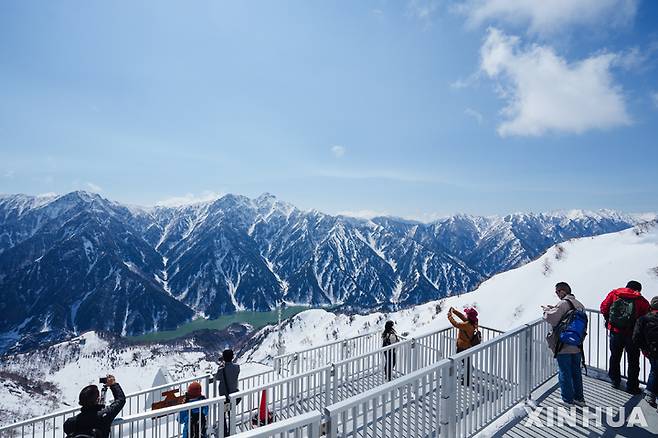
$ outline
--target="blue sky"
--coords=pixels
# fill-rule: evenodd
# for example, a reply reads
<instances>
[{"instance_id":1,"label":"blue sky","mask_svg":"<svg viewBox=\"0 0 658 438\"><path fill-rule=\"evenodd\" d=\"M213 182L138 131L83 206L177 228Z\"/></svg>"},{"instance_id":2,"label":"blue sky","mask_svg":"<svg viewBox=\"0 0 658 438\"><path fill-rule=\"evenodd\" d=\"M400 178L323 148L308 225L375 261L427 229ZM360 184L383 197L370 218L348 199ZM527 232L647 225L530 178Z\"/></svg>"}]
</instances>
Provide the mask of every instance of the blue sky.
<instances>
[{"instance_id":1,"label":"blue sky","mask_svg":"<svg viewBox=\"0 0 658 438\"><path fill-rule=\"evenodd\" d=\"M211 197L225 192L257 196L267 191L302 208L359 215L388 214L427 220L455 212L485 214L579 208L612 208L627 211L655 211L658 194L658 2L625 0L556 0L552 2L528 2L520 0L427 1L257 2L6 1L0 2L0 192L37 194L85 189L122 202L145 205Z\"/></svg>"}]
</instances>

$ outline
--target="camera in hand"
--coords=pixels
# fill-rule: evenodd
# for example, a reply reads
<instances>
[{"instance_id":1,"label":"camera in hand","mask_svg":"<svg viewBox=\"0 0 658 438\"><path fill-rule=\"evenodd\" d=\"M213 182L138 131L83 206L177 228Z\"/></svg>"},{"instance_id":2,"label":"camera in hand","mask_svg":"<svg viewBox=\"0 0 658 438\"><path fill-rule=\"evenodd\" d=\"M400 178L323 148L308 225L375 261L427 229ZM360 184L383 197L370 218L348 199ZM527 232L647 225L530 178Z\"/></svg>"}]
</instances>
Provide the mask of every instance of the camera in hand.
<instances>
[{"instance_id":1,"label":"camera in hand","mask_svg":"<svg viewBox=\"0 0 658 438\"><path fill-rule=\"evenodd\" d=\"M99 379L99 383L105 385L107 385L108 378L106 377L102 377L100 378Z\"/></svg>"}]
</instances>

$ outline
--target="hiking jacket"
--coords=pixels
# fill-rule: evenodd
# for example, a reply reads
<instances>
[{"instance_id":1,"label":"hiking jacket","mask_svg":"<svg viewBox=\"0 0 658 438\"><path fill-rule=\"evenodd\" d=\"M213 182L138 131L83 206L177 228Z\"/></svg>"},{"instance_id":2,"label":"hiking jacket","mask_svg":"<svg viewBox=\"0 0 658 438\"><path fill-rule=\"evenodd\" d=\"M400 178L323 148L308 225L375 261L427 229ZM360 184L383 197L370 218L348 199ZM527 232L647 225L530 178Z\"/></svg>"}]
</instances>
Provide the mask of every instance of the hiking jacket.
<instances>
[{"instance_id":1,"label":"hiking jacket","mask_svg":"<svg viewBox=\"0 0 658 438\"><path fill-rule=\"evenodd\" d=\"M653 357L648 354L648 345L647 341L648 335L648 330L658 330L658 310L653 310L648 313L637 320L634 329L632 337L633 344L639 347L644 352L646 356L656 360L657 357ZM658 334L654 334L654 338L658 338Z\"/></svg>"},{"instance_id":2,"label":"hiking jacket","mask_svg":"<svg viewBox=\"0 0 658 438\"><path fill-rule=\"evenodd\" d=\"M220 395L226 396L239 390L238 386L238 382L240 370L240 366L232 362L225 362L223 366L220 366L215 376L215 380L219 382L218 389ZM224 368L226 376L227 382L224 381Z\"/></svg>"},{"instance_id":3,"label":"hiking jacket","mask_svg":"<svg viewBox=\"0 0 658 438\"><path fill-rule=\"evenodd\" d=\"M571 302L576 310L583 310L584 308L583 304L578 301L573 294L569 294L556 305L551 307L544 311L544 318L551 326L554 331L560 323L562 319L572 308L569 302ZM579 346L569 345L562 345L560 351L556 354L576 354L581 352L581 348Z\"/></svg>"},{"instance_id":4,"label":"hiking jacket","mask_svg":"<svg viewBox=\"0 0 658 438\"><path fill-rule=\"evenodd\" d=\"M638 292L628 288L619 288L609 292L605 300L601 303L600 310L606 321L606 327L612 332L632 336L633 331L633 327L622 329L615 327L610 323L608 322L610 309L614 302L621 298L635 300L634 307L636 319L638 319L648 313L650 309L650 303Z\"/></svg>"},{"instance_id":5,"label":"hiking jacket","mask_svg":"<svg viewBox=\"0 0 658 438\"><path fill-rule=\"evenodd\" d=\"M99 405L82 407L79 414L66 420L64 424L64 432L67 436L71 436L77 433L89 433L95 428L101 432L102 438L108 438L110 432L111 424L114 419L120 412L125 404L125 396L122 389L118 383L109 386L115 400L108 406Z\"/></svg>"},{"instance_id":6,"label":"hiking jacket","mask_svg":"<svg viewBox=\"0 0 658 438\"><path fill-rule=\"evenodd\" d=\"M467 319L465 315L459 311L455 309L452 313L448 313L448 319L453 326L458 329L457 344L457 350L462 351L472 347L472 339L478 326ZM463 321L457 321L452 314L455 315Z\"/></svg>"}]
</instances>

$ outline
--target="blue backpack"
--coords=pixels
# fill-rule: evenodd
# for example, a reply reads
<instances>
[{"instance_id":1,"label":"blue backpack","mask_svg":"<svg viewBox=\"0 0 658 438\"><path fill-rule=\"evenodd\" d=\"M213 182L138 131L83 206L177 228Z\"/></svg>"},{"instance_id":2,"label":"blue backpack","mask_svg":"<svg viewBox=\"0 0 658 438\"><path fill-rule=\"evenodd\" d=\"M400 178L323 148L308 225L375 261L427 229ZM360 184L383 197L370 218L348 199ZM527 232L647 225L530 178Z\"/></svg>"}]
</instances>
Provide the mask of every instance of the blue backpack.
<instances>
[{"instance_id":1,"label":"blue backpack","mask_svg":"<svg viewBox=\"0 0 658 438\"><path fill-rule=\"evenodd\" d=\"M583 343L587 334L588 320L587 314L582 310L577 310L571 301L567 300L571 307L571 309L565 316L561 324L561 328L559 337L560 343L564 345L581 346Z\"/></svg>"}]
</instances>

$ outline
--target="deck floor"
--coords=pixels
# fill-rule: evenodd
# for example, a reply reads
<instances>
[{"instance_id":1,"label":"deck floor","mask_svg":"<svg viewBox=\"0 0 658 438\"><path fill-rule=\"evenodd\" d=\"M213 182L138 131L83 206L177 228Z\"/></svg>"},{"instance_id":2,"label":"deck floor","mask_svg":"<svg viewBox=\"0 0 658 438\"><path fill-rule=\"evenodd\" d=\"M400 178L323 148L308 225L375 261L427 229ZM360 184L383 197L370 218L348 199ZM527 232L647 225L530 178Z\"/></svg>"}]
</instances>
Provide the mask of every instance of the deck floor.
<instances>
[{"instance_id":1,"label":"deck floor","mask_svg":"<svg viewBox=\"0 0 658 438\"><path fill-rule=\"evenodd\" d=\"M593 438L600 437L610 438L615 437L627 437L638 438L658 436L658 413L643 400L643 395L631 395L623 391L612 388L608 382L591 377L584 376L583 380L584 388L584 393L588 411L594 416L597 407L601 408L603 418L599 426L593 418L589 423L589 427L583 427L583 408L577 408L577 417L576 426L565 422L560 426L554 416L553 426L549 426L548 412L554 413L561 404L560 392L556 376L538 391L537 406L545 408L554 408L550 410L544 408L538 416L543 427L539 427L536 421L531 425L527 416L513 420L495 433L485 435L493 437L534 438L560 438L583 437ZM628 420L634 407L639 407L647 423L646 427L636 426L628 427ZM606 414L607 408L611 408L615 416L611 422L617 421L620 406L624 408L627 420L623 426L611 427Z\"/></svg>"}]
</instances>

